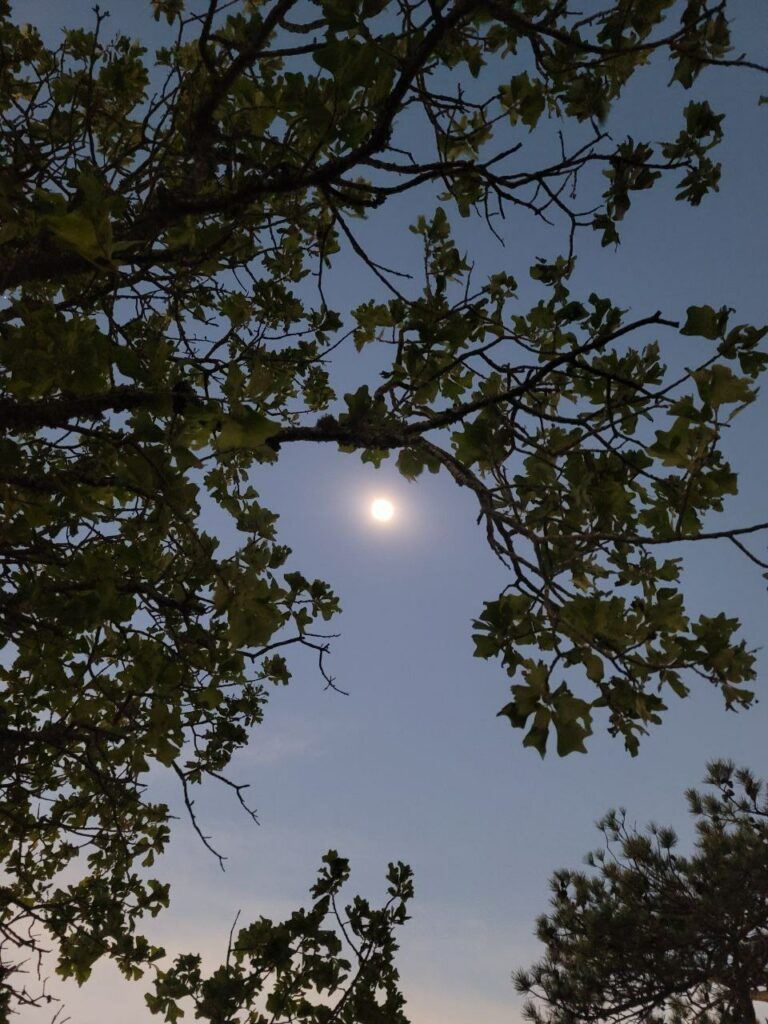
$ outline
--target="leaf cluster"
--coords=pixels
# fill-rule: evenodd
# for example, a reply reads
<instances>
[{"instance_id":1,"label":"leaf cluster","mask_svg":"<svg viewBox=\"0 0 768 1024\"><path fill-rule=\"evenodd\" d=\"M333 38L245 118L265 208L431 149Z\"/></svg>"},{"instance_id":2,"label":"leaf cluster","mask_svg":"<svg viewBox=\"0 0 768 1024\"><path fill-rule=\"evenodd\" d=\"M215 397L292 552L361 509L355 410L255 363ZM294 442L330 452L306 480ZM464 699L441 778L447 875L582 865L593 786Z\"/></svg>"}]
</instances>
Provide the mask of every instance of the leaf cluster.
<instances>
[{"instance_id":1,"label":"leaf cluster","mask_svg":"<svg viewBox=\"0 0 768 1024\"><path fill-rule=\"evenodd\" d=\"M196 1018L215 1024L267 1024L279 1021L299 1021L311 1024L406 1024L394 958L397 948L393 930L407 921L407 903L414 893L410 869L401 863L388 866L388 900L378 909L359 896L343 908L338 905L339 892L349 876L348 860L329 850L312 893L312 907L295 911L287 921L276 923L264 917L241 929L232 937L225 962L206 978L198 955L180 955L170 967L158 973L153 992L146 997L149 1009L171 1023L181 1018L190 1002Z\"/></svg>"}]
</instances>

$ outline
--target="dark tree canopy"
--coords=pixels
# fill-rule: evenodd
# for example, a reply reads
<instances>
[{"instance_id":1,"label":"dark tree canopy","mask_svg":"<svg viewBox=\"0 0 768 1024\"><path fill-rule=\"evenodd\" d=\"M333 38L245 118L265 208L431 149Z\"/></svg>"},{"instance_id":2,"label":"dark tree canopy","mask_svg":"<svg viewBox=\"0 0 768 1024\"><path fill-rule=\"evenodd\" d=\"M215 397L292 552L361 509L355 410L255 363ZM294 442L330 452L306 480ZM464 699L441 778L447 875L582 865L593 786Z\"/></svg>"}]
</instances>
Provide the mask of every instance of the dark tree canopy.
<instances>
[{"instance_id":1,"label":"dark tree canopy","mask_svg":"<svg viewBox=\"0 0 768 1024\"><path fill-rule=\"evenodd\" d=\"M627 825L626 811L610 812L599 824L605 845L587 858L591 872L559 871L552 878L552 911L538 921L538 934L546 949L546 957L530 970L516 972L517 990L535 996L526 1006L526 1018L536 1024L586 1024L598 1022L752 1024L757 1020L753 1001L768 1001L768 800L765 784L727 761L710 764L706 783L715 793L687 792L688 804L696 820L697 835L694 854L687 858L678 853L673 829L652 826L643 834Z\"/></svg>"},{"instance_id":2,"label":"dark tree canopy","mask_svg":"<svg viewBox=\"0 0 768 1024\"><path fill-rule=\"evenodd\" d=\"M728 419L752 401L767 358L757 348L766 331L742 323L727 306L627 313L598 292L571 294L575 249L582 228L613 244L631 200L669 178L682 201L696 205L718 187L722 116L703 98L687 103L677 137L653 145L604 124L628 80L650 60L669 63L672 90L687 90L705 73L760 78L766 68L730 50L730 4L703 0L615 0L594 13L575 13L561 0L384 0L152 1L169 41L156 53L111 29L98 9L90 26L68 29L53 48L0 0L0 502L0 619L5 647L0 670L0 857L6 874L0 927L5 944L35 953L47 934L57 941L60 973L84 980L99 957L112 956L129 977L158 955L138 932L139 920L165 907L169 889L149 871L169 837L169 809L147 793L147 772L158 764L176 776L191 814L191 788L208 777L243 791L225 772L260 720L269 687L289 682L288 651L307 647L326 677L323 625L339 608L331 588L298 572L254 483L290 444L333 445L375 464L392 457L406 478L441 470L474 494L490 548L509 569L509 585L477 612L477 656L498 659L512 682L512 700L501 711L542 754L552 729L560 755L583 749L595 716L635 752L639 737L696 675L720 689L729 708L749 705L754 658L728 611L692 618L679 587L685 546L723 537L765 569L748 543L765 522L720 531L708 518L738 486L719 444ZM452 238L452 220L475 217L490 229L512 209L565 223L562 257L531 266L542 298L526 309L505 266L480 283ZM420 282L387 270L358 238L358 225L420 188L426 211L411 228L425 251ZM347 311L329 308L322 284L341 250L362 260L379 281ZM385 370L342 397L334 393L333 352L341 345L379 350ZM665 369L665 345L677 333L695 339L696 362L680 375ZM225 553L203 523L212 504L230 517L242 544ZM540 140L557 142L552 158L536 165ZM2 977L9 999L19 996L14 973Z\"/></svg>"},{"instance_id":3,"label":"dark tree canopy","mask_svg":"<svg viewBox=\"0 0 768 1024\"><path fill-rule=\"evenodd\" d=\"M414 893L410 868L402 863L390 864L387 875L387 899L380 908L358 895L347 904L340 903L340 894L349 877L349 863L332 849L324 856L322 868L311 891L312 906L294 911L288 919L278 922L262 917L235 932L237 917L233 923L224 962L206 976L200 954L179 954L170 966L156 969L153 988L145 997L149 1010L171 1024L191 1013L196 1019L216 1024L408 1024L394 959L398 946L393 932L408 919L407 906ZM4 959L0 1000L0 1019L6 1021L15 1008L41 1006L54 1001L43 991L36 991L20 981L29 965ZM140 960L134 951L134 970L125 970L129 977L141 977ZM158 959L162 951L143 950L149 961ZM53 1020L58 1020L63 1007L59 1006Z\"/></svg>"},{"instance_id":4,"label":"dark tree canopy","mask_svg":"<svg viewBox=\"0 0 768 1024\"><path fill-rule=\"evenodd\" d=\"M377 909L358 896L342 909L336 900L349 875L348 862L330 850L312 892L314 902L309 910L297 910L288 920L276 924L264 917L233 934L225 963L205 978L198 955L181 955L170 968L157 973L153 993L146 998L150 1009L172 1023L192 1007L196 1018L215 1024L354 1024L408 1024L393 958L398 948L392 932L407 920L407 904L413 893L410 869L401 863L389 865L387 902Z\"/></svg>"}]
</instances>

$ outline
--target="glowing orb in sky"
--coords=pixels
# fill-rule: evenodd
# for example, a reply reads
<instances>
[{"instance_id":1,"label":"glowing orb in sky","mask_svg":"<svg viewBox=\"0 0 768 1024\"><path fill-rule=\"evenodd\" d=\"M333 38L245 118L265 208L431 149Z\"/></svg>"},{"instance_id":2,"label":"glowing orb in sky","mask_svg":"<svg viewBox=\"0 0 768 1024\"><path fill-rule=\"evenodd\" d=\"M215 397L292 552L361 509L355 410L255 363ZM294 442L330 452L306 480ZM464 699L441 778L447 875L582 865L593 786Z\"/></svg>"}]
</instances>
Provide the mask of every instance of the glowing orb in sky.
<instances>
[{"instance_id":1,"label":"glowing orb in sky","mask_svg":"<svg viewBox=\"0 0 768 1024\"><path fill-rule=\"evenodd\" d=\"M370 510L373 518L380 522L387 522L391 520L395 511L393 503L387 499L383 498L377 498L372 502Z\"/></svg>"}]
</instances>

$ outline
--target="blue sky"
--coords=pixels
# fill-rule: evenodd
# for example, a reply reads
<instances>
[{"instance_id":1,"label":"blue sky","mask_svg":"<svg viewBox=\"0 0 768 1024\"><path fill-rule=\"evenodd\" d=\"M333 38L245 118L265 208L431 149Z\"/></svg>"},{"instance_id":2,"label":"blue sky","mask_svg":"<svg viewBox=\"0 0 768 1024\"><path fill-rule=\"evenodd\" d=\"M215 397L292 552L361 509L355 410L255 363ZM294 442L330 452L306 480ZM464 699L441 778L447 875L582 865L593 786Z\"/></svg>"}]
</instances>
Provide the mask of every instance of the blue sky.
<instances>
[{"instance_id":1,"label":"blue sky","mask_svg":"<svg viewBox=\"0 0 768 1024\"><path fill-rule=\"evenodd\" d=\"M302 903L323 852L333 846L352 859L353 891L380 894L387 860L404 859L416 869L416 901L402 937L401 970L413 1024L499 1024L518 1018L509 972L538 956L532 925L548 902L547 879L556 867L576 864L597 839L592 824L608 807L624 804L640 825L653 818L688 833L682 791L700 780L708 757L731 757L765 775L766 701L739 715L724 712L720 696L698 684L687 701L675 703L633 760L618 742L596 731L588 755L542 761L496 713L507 698L508 682L498 666L472 658L471 619L507 580L486 547L471 498L441 475L407 484L386 464L379 472L329 448L295 448L283 452L277 467L260 469L254 482L268 505L280 514L281 538L294 548L296 566L331 582L343 602L330 668L350 697L325 691L309 659L289 687L274 694L265 721L234 771L251 785L261 827L252 826L225 793L209 790L197 801L201 819L229 860L223 874L182 819L161 873L173 882L173 908L150 929L171 950L199 950L220 961L234 915L279 915ZM741 322L766 320L768 218L765 200L768 108L755 106L761 83L750 74L711 73L704 82L715 107L726 113L722 193L695 210L673 201L667 189L640 196L626 220L620 250L604 250L587 233L580 241L577 287L610 296L642 316L657 310L678 317L690 303L730 304ZM754 645L764 644L767 603L765 580L724 543L689 554L686 593L693 610L737 613ZM768 418L764 399L736 421L727 445L743 484L726 516L733 523L767 518ZM459 225L461 243L482 270L508 270L523 282L533 257L560 250L563 234L515 216L505 224L505 250L477 223ZM83 990L55 984L76 1024L133 1024L144 1017L141 986L130 986L105 966ZM635 137L665 138L689 95L665 89L665 74L650 70L639 79L621 110ZM422 193L364 229L385 264L410 258L401 241L414 211L431 211L433 199ZM347 308L379 292L368 271L347 254L328 282L329 300ZM86 20L90 3L29 0L15 10L48 32ZM768 42L768 8L757 0L736 0L733 7L741 39L757 52ZM147 25L135 0L114 0L113 25L137 34ZM375 495L387 495L397 506L396 520L384 529L371 523L366 508ZM365 364L352 353L341 353L337 372L345 387L365 380ZM686 361L685 342L668 336L675 360ZM764 693L765 656L759 688Z\"/></svg>"}]
</instances>

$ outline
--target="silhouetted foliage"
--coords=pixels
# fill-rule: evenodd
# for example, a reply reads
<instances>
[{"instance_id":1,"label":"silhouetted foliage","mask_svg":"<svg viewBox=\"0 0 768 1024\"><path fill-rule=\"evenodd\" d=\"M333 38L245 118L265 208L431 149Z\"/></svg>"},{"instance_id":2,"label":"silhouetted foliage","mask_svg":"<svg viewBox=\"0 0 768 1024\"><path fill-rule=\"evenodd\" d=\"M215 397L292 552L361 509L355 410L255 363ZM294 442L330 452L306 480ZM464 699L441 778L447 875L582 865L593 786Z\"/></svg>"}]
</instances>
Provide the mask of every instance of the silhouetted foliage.
<instances>
[{"instance_id":1,"label":"silhouetted foliage","mask_svg":"<svg viewBox=\"0 0 768 1024\"><path fill-rule=\"evenodd\" d=\"M413 893L410 868L402 864L390 865L388 875L388 899L382 908L372 908L367 900L357 897L341 911L336 900L349 874L348 862L330 850L313 891L314 903L310 909L295 911L287 921L276 924L264 917L239 931L231 945L225 963L204 978L199 955L178 956L172 967L158 973L154 992L147 1000L151 1010L173 1022L183 1015L186 999L194 1006L195 1017L216 1024L275 1024L298 1021L318 1024L407 1024L393 960L397 947L392 930L407 921L406 906Z\"/></svg>"},{"instance_id":2,"label":"silhouetted foliage","mask_svg":"<svg viewBox=\"0 0 768 1024\"><path fill-rule=\"evenodd\" d=\"M590 872L558 871L552 878L551 912L538 921L538 935L546 948L546 957L531 969L514 975L518 991L535 996L526 1006L526 1018L534 1024L588 1024L592 1022L658 1022L717 1024L744 1024L757 1021L753 1000L768 1000L768 801L765 785L745 769L737 770L728 761L710 764L706 782L716 793L687 792L690 809L696 820L697 835L694 853L688 858L677 852L677 837L672 829L651 826L643 833L628 825L626 811L610 812L599 824L605 845L588 857Z\"/></svg>"}]
</instances>

